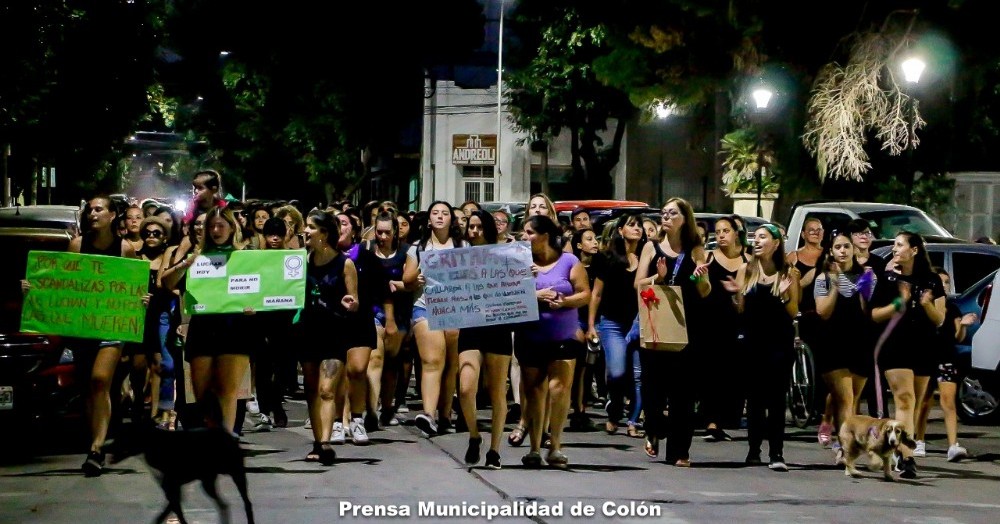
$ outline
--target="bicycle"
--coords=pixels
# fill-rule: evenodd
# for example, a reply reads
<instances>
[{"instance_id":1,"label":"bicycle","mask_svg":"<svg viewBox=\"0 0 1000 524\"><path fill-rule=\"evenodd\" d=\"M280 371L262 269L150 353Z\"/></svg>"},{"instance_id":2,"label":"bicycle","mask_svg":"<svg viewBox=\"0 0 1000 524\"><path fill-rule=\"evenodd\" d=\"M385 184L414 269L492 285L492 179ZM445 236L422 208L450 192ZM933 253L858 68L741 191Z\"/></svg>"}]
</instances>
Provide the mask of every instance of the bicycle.
<instances>
[{"instance_id":1,"label":"bicycle","mask_svg":"<svg viewBox=\"0 0 1000 524\"><path fill-rule=\"evenodd\" d=\"M799 319L795 318L793 322L795 332L794 341L795 354L787 397L787 403L794 425L801 429L806 427L818 414L815 408L816 385L813 353L809 347L801 338L799 332Z\"/></svg>"}]
</instances>

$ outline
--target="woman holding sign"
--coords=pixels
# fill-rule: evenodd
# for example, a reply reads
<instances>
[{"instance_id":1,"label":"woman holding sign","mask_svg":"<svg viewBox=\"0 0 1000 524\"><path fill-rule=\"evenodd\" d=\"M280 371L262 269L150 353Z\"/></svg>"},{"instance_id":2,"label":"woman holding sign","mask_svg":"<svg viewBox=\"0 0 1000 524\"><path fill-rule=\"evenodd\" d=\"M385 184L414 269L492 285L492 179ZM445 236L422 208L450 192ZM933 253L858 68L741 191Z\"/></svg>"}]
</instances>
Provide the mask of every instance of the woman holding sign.
<instances>
[{"instance_id":1,"label":"woman holding sign","mask_svg":"<svg viewBox=\"0 0 1000 524\"><path fill-rule=\"evenodd\" d=\"M103 450L111 418L111 384L122 353L123 343L119 341L88 341L87 347L93 351L77 352L77 365L84 370L89 369L89 390L86 404L92 439L90 450L82 468L86 476L92 477L101 475L105 462L105 454ZM118 215L113 206L110 198L102 195L88 201L82 213L82 235L71 239L68 252L121 257L136 257L135 250L129 242L119 237L115 230Z\"/></svg>"},{"instance_id":2,"label":"woman holding sign","mask_svg":"<svg viewBox=\"0 0 1000 524\"><path fill-rule=\"evenodd\" d=\"M508 325L496 325L461 329L459 336L459 395L464 421L469 431L469 443L465 458L466 464L473 465L479 463L482 440L476 422L476 403L482 366L486 371L486 385L489 391L491 407L491 441L485 464L488 469L501 469L499 450L507 412L506 391L506 378L513 351L512 342L512 328ZM483 210L471 210L466 229L466 237L472 246L497 244L498 232L492 214Z\"/></svg>"},{"instance_id":3,"label":"woman holding sign","mask_svg":"<svg viewBox=\"0 0 1000 524\"><path fill-rule=\"evenodd\" d=\"M561 231L554 221L543 215L534 215L526 221L524 232L531 245L536 280L536 296L539 306L539 320L524 325L515 336L515 351L521 364L523 382L527 396L526 411L531 449L522 459L522 464L530 468L540 467L542 463L540 451L545 423L545 411L548 406L551 438L547 459L549 467L567 468L568 458L561 450L561 434L569 412L570 396L576 360L585 349L576 336L580 330L577 308L586 306L590 300L590 290L586 270L574 254L563 252L560 243Z\"/></svg>"},{"instance_id":4,"label":"woman holding sign","mask_svg":"<svg viewBox=\"0 0 1000 524\"><path fill-rule=\"evenodd\" d=\"M415 294L412 315L413 331L421 361L421 377L420 386L424 412L415 417L415 424L428 438L451 426L452 399L456 386L458 355L458 330L431 330L427 322L427 311L423 288L425 281L422 274L418 274L414 279L420 289ZM435 201L429 206L427 226L420 241L410 248L410 253L419 263L421 252L433 250L445 250L465 246L462 234L450 204L443 201Z\"/></svg>"},{"instance_id":5,"label":"woman holding sign","mask_svg":"<svg viewBox=\"0 0 1000 524\"><path fill-rule=\"evenodd\" d=\"M248 318L255 313L250 307L242 313L202 314L193 315L188 327L184 358L190 362L192 385L196 400L200 403L205 401L211 388L221 407L223 427L231 430L236 426L238 391L245 375L249 373L250 360L249 349L259 346L262 335L257 326ZM179 266L190 268L201 255L225 254L240 249L239 226L231 210L214 206L205 215L205 227L201 244Z\"/></svg>"},{"instance_id":6,"label":"woman holding sign","mask_svg":"<svg viewBox=\"0 0 1000 524\"><path fill-rule=\"evenodd\" d=\"M641 292L649 285L666 285L680 287L687 332L688 344L681 350L644 349L640 351L642 400L644 404L646 437L645 452L651 459L658 456L660 438L667 437L666 462L679 467L690 467L689 453L694 431L694 408L696 387L692 380L696 367L694 359L702 342L697 338L705 331L696 325L699 317L705 315L701 304L711 291L711 285L706 277L708 273L707 257L697 230L692 208L688 202L679 198L671 198L662 209L663 239L659 242L649 242L643 247L635 277L635 288ZM670 401L670 419L669 429L663 414L667 397ZM640 306L639 316L650 314L646 306Z\"/></svg>"}]
</instances>

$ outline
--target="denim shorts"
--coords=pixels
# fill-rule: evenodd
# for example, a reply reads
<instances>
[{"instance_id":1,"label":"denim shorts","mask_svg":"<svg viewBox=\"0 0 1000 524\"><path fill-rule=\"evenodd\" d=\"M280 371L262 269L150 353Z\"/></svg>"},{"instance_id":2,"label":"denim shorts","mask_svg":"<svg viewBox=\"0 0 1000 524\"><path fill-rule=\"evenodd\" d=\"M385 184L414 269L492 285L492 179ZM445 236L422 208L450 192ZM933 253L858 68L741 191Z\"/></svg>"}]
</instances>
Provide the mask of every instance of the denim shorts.
<instances>
[{"instance_id":1,"label":"denim shorts","mask_svg":"<svg viewBox=\"0 0 1000 524\"><path fill-rule=\"evenodd\" d=\"M380 308L376 308L374 317L376 326L378 328L384 328L386 321L385 311ZM401 319L398 315L394 315L395 317L397 329L401 333L407 333L410 327L410 321Z\"/></svg>"},{"instance_id":2,"label":"denim shorts","mask_svg":"<svg viewBox=\"0 0 1000 524\"><path fill-rule=\"evenodd\" d=\"M413 306L411 321L410 323L411 327L414 326L422 320L426 320L428 316L426 308L417 306Z\"/></svg>"}]
</instances>

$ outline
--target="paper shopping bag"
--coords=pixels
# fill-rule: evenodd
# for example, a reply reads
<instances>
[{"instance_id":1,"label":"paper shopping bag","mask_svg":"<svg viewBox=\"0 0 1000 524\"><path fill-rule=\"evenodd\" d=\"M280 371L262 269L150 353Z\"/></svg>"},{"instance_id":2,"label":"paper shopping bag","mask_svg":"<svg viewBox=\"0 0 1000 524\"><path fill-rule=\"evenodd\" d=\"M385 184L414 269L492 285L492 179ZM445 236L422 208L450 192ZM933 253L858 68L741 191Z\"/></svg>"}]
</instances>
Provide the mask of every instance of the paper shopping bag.
<instances>
[{"instance_id":1,"label":"paper shopping bag","mask_svg":"<svg viewBox=\"0 0 1000 524\"><path fill-rule=\"evenodd\" d=\"M685 348L689 342L682 294L680 286L658 285L643 284L639 293L640 347L647 349L673 351L679 351Z\"/></svg>"}]
</instances>

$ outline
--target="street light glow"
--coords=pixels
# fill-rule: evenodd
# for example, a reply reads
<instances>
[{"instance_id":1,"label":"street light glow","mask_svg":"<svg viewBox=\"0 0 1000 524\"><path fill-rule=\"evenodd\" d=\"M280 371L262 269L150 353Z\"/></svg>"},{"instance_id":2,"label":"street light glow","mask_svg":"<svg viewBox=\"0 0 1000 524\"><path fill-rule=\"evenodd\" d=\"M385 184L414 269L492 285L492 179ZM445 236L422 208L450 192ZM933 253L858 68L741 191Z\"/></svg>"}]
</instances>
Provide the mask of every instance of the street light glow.
<instances>
[{"instance_id":1,"label":"street light glow","mask_svg":"<svg viewBox=\"0 0 1000 524\"><path fill-rule=\"evenodd\" d=\"M752 96L755 102L757 109L766 109L773 94L771 90L764 88L759 88L752 91Z\"/></svg>"},{"instance_id":2,"label":"street light glow","mask_svg":"<svg viewBox=\"0 0 1000 524\"><path fill-rule=\"evenodd\" d=\"M173 207L176 209L181 212L186 212L187 207L188 203L186 200L180 199L175 199Z\"/></svg>"},{"instance_id":3,"label":"street light glow","mask_svg":"<svg viewBox=\"0 0 1000 524\"><path fill-rule=\"evenodd\" d=\"M905 80L910 83L918 83L921 76L926 67L926 63L921 59L916 57L912 57L902 62L901 67L903 71Z\"/></svg>"},{"instance_id":4,"label":"street light glow","mask_svg":"<svg viewBox=\"0 0 1000 524\"><path fill-rule=\"evenodd\" d=\"M661 101L656 105L655 110L656 117L660 119L664 119L670 116L675 113L675 105L666 103Z\"/></svg>"}]
</instances>

